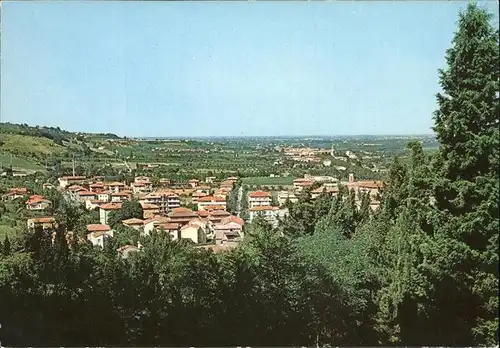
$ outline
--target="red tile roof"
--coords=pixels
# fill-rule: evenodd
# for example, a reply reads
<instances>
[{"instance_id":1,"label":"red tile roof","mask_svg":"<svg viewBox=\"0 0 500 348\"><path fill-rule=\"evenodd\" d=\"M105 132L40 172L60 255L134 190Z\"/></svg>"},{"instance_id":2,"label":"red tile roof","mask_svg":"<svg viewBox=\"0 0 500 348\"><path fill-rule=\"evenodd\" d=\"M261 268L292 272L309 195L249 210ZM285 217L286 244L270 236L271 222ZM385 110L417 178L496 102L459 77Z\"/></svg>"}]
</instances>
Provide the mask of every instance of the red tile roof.
<instances>
[{"instance_id":1,"label":"red tile roof","mask_svg":"<svg viewBox=\"0 0 500 348\"><path fill-rule=\"evenodd\" d=\"M141 202L142 209L145 210L155 210L159 209L159 206L154 204L142 203Z\"/></svg>"},{"instance_id":2,"label":"red tile roof","mask_svg":"<svg viewBox=\"0 0 500 348\"><path fill-rule=\"evenodd\" d=\"M103 224L90 224L88 225L87 226L87 231L92 232L104 232L109 231L111 230L110 226Z\"/></svg>"},{"instance_id":3,"label":"red tile roof","mask_svg":"<svg viewBox=\"0 0 500 348\"><path fill-rule=\"evenodd\" d=\"M38 203L51 203L51 201L44 198L36 197L32 199L31 199L26 202L26 205L30 205Z\"/></svg>"},{"instance_id":4,"label":"red tile roof","mask_svg":"<svg viewBox=\"0 0 500 348\"><path fill-rule=\"evenodd\" d=\"M50 223L55 222L55 221L54 217L38 217L40 218L35 218L29 219L27 220L36 223Z\"/></svg>"},{"instance_id":5,"label":"red tile roof","mask_svg":"<svg viewBox=\"0 0 500 348\"><path fill-rule=\"evenodd\" d=\"M230 216L225 218L220 222L225 223L233 222L239 224L241 226L245 225L244 224L244 220L242 218L232 215Z\"/></svg>"},{"instance_id":6,"label":"red tile roof","mask_svg":"<svg viewBox=\"0 0 500 348\"><path fill-rule=\"evenodd\" d=\"M142 225L144 224L144 220L135 218L132 218L124 220L121 222L126 225Z\"/></svg>"},{"instance_id":7,"label":"red tile roof","mask_svg":"<svg viewBox=\"0 0 500 348\"><path fill-rule=\"evenodd\" d=\"M110 186L125 186L125 184L120 182L113 182L106 185Z\"/></svg>"},{"instance_id":8,"label":"red tile roof","mask_svg":"<svg viewBox=\"0 0 500 348\"><path fill-rule=\"evenodd\" d=\"M124 191L116 193L111 193L111 196L126 196L128 197L129 195L130 194Z\"/></svg>"},{"instance_id":9,"label":"red tile roof","mask_svg":"<svg viewBox=\"0 0 500 348\"><path fill-rule=\"evenodd\" d=\"M78 191L85 190L82 186L76 185L71 185L73 186L69 186L68 189L70 191L74 191L74 192Z\"/></svg>"},{"instance_id":10,"label":"red tile roof","mask_svg":"<svg viewBox=\"0 0 500 348\"><path fill-rule=\"evenodd\" d=\"M263 191L254 191L256 192L252 192L249 196L252 198L270 198L271 196L271 194L267 192Z\"/></svg>"},{"instance_id":11,"label":"red tile roof","mask_svg":"<svg viewBox=\"0 0 500 348\"><path fill-rule=\"evenodd\" d=\"M26 194L28 191L28 189L23 187L19 187L21 188L11 188L10 191L12 193L22 194Z\"/></svg>"},{"instance_id":12,"label":"red tile roof","mask_svg":"<svg viewBox=\"0 0 500 348\"><path fill-rule=\"evenodd\" d=\"M112 203L107 203L100 206L100 209L107 210L118 210L122 208L122 203L116 202L110 202Z\"/></svg>"},{"instance_id":13,"label":"red tile roof","mask_svg":"<svg viewBox=\"0 0 500 348\"><path fill-rule=\"evenodd\" d=\"M208 217L210 213L207 211L198 211L196 212L198 216L203 217Z\"/></svg>"},{"instance_id":14,"label":"red tile roof","mask_svg":"<svg viewBox=\"0 0 500 348\"><path fill-rule=\"evenodd\" d=\"M211 196L207 196L199 198L199 202L225 202L226 200L222 198Z\"/></svg>"},{"instance_id":15,"label":"red tile roof","mask_svg":"<svg viewBox=\"0 0 500 348\"><path fill-rule=\"evenodd\" d=\"M96 193L88 191L80 191L76 193L80 196L95 196L96 194Z\"/></svg>"},{"instance_id":16,"label":"red tile roof","mask_svg":"<svg viewBox=\"0 0 500 348\"><path fill-rule=\"evenodd\" d=\"M212 212L211 211L210 216L218 216L216 217L224 216L228 216L232 215L228 212L223 210L217 210Z\"/></svg>"},{"instance_id":17,"label":"red tile roof","mask_svg":"<svg viewBox=\"0 0 500 348\"><path fill-rule=\"evenodd\" d=\"M383 182L381 181L358 181L354 183L357 186L363 188L375 189L382 188L383 186Z\"/></svg>"},{"instance_id":18,"label":"red tile roof","mask_svg":"<svg viewBox=\"0 0 500 348\"><path fill-rule=\"evenodd\" d=\"M187 217L195 217L197 216L192 210L184 208L177 208L167 214L170 217L178 218ZM183 210L178 210L181 209Z\"/></svg>"},{"instance_id":19,"label":"red tile roof","mask_svg":"<svg viewBox=\"0 0 500 348\"><path fill-rule=\"evenodd\" d=\"M167 222L170 220L166 217L160 216L156 216L149 219L143 221L144 225L148 224L152 222L156 222L160 223Z\"/></svg>"},{"instance_id":20,"label":"red tile roof","mask_svg":"<svg viewBox=\"0 0 500 348\"><path fill-rule=\"evenodd\" d=\"M89 187L96 188L100 188L105 186L101 183L92 183L94 184L90 184Z\"/></svg>"},{"instance_id":21,"label":"red tile roof","mask_svg":"<svg viewBox=\"0 0 500 348\"><path fill-rule=\"evenodd\" d=\"M311 182L311 180L310 179L302 178L298 178L293 180L294 183L305 182Z\"/></svg>"},{"instance_id":22,"label":"red tile roof","mask_svg":"<svg viewBox=\"0 0 500 348\"><path fill-rule=\"evenodd\" d=\"M84 180L87 178L84 176L64 176L62 177L61 178L61 179L66 180Z\"/></svg>"},{"instance_id":23,"label":"red tile roof","mask_svg":"<svg viewBox=\"0 0 500 348\"><path fill-rule=\"evenodd\" d=\"M179 226L180 225L176 223L172 223L166 222L168 223L162 223L158 225L158 228L166 230L178 230Z\"/></svg>"},{"instance_id":24,"label":"red tile roof","mask_svg":"<svg viewBox=\"0 0 500 348\"><path fill-rule=\"evenodd\" d=\"M276 210L280 209L278 207L268 206L257 206L247 209L250 211L269 211Z\"/></svg>"}]
</instances>

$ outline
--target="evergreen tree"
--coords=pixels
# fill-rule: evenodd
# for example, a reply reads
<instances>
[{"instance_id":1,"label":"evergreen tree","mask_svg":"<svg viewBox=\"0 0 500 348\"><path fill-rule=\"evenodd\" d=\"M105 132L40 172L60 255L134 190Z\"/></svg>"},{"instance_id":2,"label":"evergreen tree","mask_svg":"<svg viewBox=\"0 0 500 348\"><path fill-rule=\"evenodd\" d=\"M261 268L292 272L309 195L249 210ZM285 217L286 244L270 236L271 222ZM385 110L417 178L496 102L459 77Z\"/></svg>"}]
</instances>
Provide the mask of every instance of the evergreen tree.
<instances>
[{"instance_id":1,"label":"evergreen tree","mask_svg":"<svg viewBox=\"0 0 500 348\"><path fill-rule=\"evenodd\" d=\"M485 344L492 345L498 342L498 297L499 173L499 40L498 31L490 24L491 14L471 3L459 18L459 27L446 54L447 69L440 70L440 81L443 92L437 95L438 109L435 113L435 132L441 145L435 166L437 177L434 193L437 208L442 212L440 222L435 232L442 249L435 252L452 256L445 260L435 255L436 266L441 272L434 278L436 295L444 293L436 298L437 322L447 324L437 328L435 344L453 344L466 345Z\"/></svg>"},{"instance_id":2,"label":"evergreen tree","mask_svg":"<svg viewBox=\"0 0 500 348\"><path fill-rule=\"evenodd\" d=\"M6 256L10 255L11 251L11 245L10 241L7 234L6 236L5 234L4 242L2 248L3 254ZM0 245L1 247L1 243Z\"/></svg>"}]
</instances>

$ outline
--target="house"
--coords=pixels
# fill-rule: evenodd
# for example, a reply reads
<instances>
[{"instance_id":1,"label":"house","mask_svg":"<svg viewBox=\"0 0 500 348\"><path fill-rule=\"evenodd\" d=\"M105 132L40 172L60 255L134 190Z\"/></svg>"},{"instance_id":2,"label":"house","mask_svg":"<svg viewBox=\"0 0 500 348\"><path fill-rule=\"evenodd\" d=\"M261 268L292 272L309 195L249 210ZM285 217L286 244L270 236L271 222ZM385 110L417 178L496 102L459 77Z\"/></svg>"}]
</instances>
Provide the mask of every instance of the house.
<instances>
[{"instance_id":1,"label":"house","mask_svg":"<svg viewBox=\"0 0 500 348\"><path fill-rule=\"evenodd\" d=\"M258 216L262 217L264 219L273 225L276 225L278 222L278 212L279 208L278 207L268 206L255 206L257 207L250 208L248 209L249 215L249 221L251 222Z\"/></svg>"},{"instance_id":2,"label":"house","mask_svg":"<svg viewBox=\"0 0 500 348\"><path fill-rule=\"evenodd\" d=\"M191 202L194 204L198 204L200 198L205 197L208 195L205 193L200 192L196 191L197 192L193 192L191 199Z\"/></svg>"},{"instance_id":3,"label":"house","mask_svg":"<svg viewBox=\"0 0 500 348\"><path fill-rule=\"evenodd\" d=\"M384 184L382 181L371 180L363 181L356 181L353 174L351 172L349 175L349 181L346 186L350 190L354 190L356 197L356 199L360 199L361 193L369 193L371 198L377 199L380 194L382 193Z\"/></svg>"},{"instance_id":4,"label":"house","mask_svg":"<svg viewBox=\"0 0 500 348\"><path fill-rule=\"evenodd\" d=\"M279 206L283 206L286 202L288 200L292 203L296 203L298 200L294 193L286 191L282 191L278 193L277 198Z\"/></svg>"},{"instance_id":5,"label":"house","mask_svg":"<svg viewBox=\"0 0 500 348\"><path fill-rule=\"evenodd\" d=\"M173 240L177 240L179 237L179 229L181 226L177 223L168 222L164 223L160 223L157 228L159 230L168 233L172 239Z\"/></svg>"},{"instance_id":6,"label":"house","mask_svg":"<svg viewBox=\"0 0 500 348\"><path fill-rule=\"evenodd\" d=\"M106 238L113 237L114 233L108 225L102 224L91 224L87 226L87 239L95 246L99 246L104 249L104 245Z\"/></svg>"},{"instance_id":7,"label":"house","mask_svg":"<svg viewBox=\"0 0 500 348\"><path fill-rule=\"evenodd\" d=\"M99 182L103 182L105 180L105 176L95 176L91 179L94 181Z\"/></svg>"},{"instance_id":8,"label":"house","mask_svg":"<svg viewBox=\"0 0 500 348\"><path fill-rule=\"evenodd\" d=\"M23 197L28 194L28 189L26 188L11 188L8 193L4 195L4 199L8 200L12 200Z\"/></svg>"},{"instance_id":9,"label":"house","mask_svg":"<svg viewBox=\"0 0 500 348\"><path fill-rule=\"evenodd\" d=\"M138 182L135 182L131 184L132 189L134 194L148 193L152 191L153 187L152 183L148 181L142 181Z\"/></svg>"},{"instance_id":10,"label":"house","mask_svg":"<svg viewBox=\"0 0 500 348\"><path fill-rule=\"evenodd\" d=\"M314 176L306 174L303 178L314 182L318 182L324 184L329 183L338 184L339 180L337 178L330 176Z\"/></svg>"},{"instance_id":11,"label":"house","mask_svg":"<svg viewBox=\"0 0 500 348\"><path fill-rule=\"evenodd\" d=\"M143 211L143 217L144 219L148 219L159 214L160 212L160 208L158 205L145 203L140 203L142 207Z\"/></svg>"},{"instance_id":12,"label":"house","mask_svg":"<svg viewBox=\"0 0 500 348\"><path fill-rule=\"evenodd\" d=\"M189 239L195 243L196 244L200 243L204 243L206 240L206 234L204 230L197 224L193 224L189 223L180 228L179 233L179 237L183 239Z\"/></svg>"},{"instance_id":13,"label":"house","mask_svg":"<svg viewBox=\"0 0 500 348\"><path fill-rule=\"evenodd\" d=\"M123 224L126 226L133 228L136 230L140 230L144 225L144 220L135 218L131 218L129 219L123 220L122 223Z\"/></svg>"},{"instance_id":14,"label":"house","mask_svg":"<svg viewBox=\"0 0 500 348\"><path fill-rule=\"evenodd\" d=\"M124 189L125 188L125 184L121 182L113 182L108 184L107 185L108 189L112 192L117 193Z\"/></svg>"},{"instance_id":15,"label":"house","mask_svg":"<svg viewBox=\"0 0 500 348\"><path fill-rule=\"evenodd\" d=\"M26 207L28 210L37 211L42 211L48 208L52 205L51 201L46 199L42 196L38 195L32 195L26 202Z\"/></svg>"},{"instance_id":16,"label":"house","mask_svg":"<svg viewBox=\"0 0 500 348\"><path fill-rule=\"evenodd\" d=\"M42 189L45 190L50 190L55 188L55 186L53 184L49 183L45 183L42 185Z\"/></svg>"},{"instance_id":17,"label":"house","mask_svg":"<svg viewBox=\"0 0 500 348\"><path fill-rule=\"evenodd\" d=\"M150 235L151 232L161 224L166 223L170 220L166 217L158 216L156 216L149 219L143 221L143 235Z\"/></svg>"},{"instance_id":18,"label":"house","mask_svg":"<svg viewBox=\"0 0 500 348\"><path fill-rule=\"evenodd\" d=\"M236 180L232 181L233 180L224 180L220 185L220 189L222 190L226 190L228 192L232 190L233 189L233 185Z\"/></svg>"},{"instance_id":19,"label":"house","mask_svg":"<svg viewBox=\"0 0 500 348\"><path fill-rule=\"evenodd\" d=\"M206 210L202 210L204 211L196 211L196 214L201 218L208 218L208 217L210 214L210 212Z\"/></svg>"},{"instance_id":20,"label":"house","mask_svg":"<svg viewBox=\"0 0 500 348\"><path fill-rule=\"evenodd\" d=\"M198 215L191 210L186 208L176 208L168 214L169 221L173 223L176 223L182 226L187 224L193 219L198 217Z\"/></svg>"},{"instance_id":21,"label":"house","mask_svg":"<svg viewBox=\"0 0 500 348\"><path fill-rule=\"evenodd\" d=\"M93 183L89 185L89 191L92 192L100 192L104 190L104 184L101 182L96 182L98 183Z\"/></svg>"},{"instance_id":22,"label":"house","mask_svg":"<svg viewBox=\"0 0 500 348\"><path fill-rule=\"evenodd\" d=\"M122 203L114 202L112 203L108 203L104 204L99 207L100 221L101 224L107 224L108 222L109 215L112 211L116 211L121 209L122 207Z\"/></svg>"},{"instance_id":23,"label":"house","mask_svg":"<svg viewBox=\"0 0 500 348\"><path fill-rule=\"evenodd\" d=\"M66 187L71 185L82 184L86 179L86 177L84 176L64 176L58 179L59 185L62 188L66 188Z\"/></svg>"},{"instance_id":24,"label":"house","mask_svg":"<svg viewBox=\"0 0 500 348\"><path fill-rule=\"evenodd\" d=\"M111 198L111 193L106 191L102 192L97 193L97 200L104 203L110 202Z\"/></svg>"},{"instance_id":25,"label":"house","mask_svg":"<svg viewBox=\"0 0 500 348\"><path fill-rule=\"evenodd\" d=\"M147 204L154 204L160 207L160 213L166 214L176 208L180 207L180 197L172 191L159 191L161 192L156 192L148 194L139 202Z\"/></svg>"},{"instance_id":26,"label":"house","mask_svg":"<svg viewBox=\"0 0 500 348\"><path fill-rule=\"evenodd\" d=\"M200 185L196 187L194 192L192 193L203 193L207 195L210 193L211 187L206 185Z\"/></svg>"},{"instance_id":27,"label":"house","mask_svg":"<svg viewBox=\"0 0 500 348\"><path fill-rule=\"evenodd\" d=\"M198 199L198 211L205 210L205 207L210 206L217 206L221 207L219 209L225 210L226 208L226 199L212 196L206 196Z\"/></svg>"},{"instance_id":28,"label":"house","mask_svg":"<svg viewBox=\"0 0 500 348\"><path fill-rule=\"evenodd\" d=\"M43 228L44 230L49 229L55 228L56 224L55 219L54 217L40 217L36 218L32 218L27 220L27 222L28 228L33 229L39 227Z\"/></svg>"},{"instance_id":29,"label":"house","mask_svg":"<svg viewBox=\"0 0 500 348\"><path fill-rule=\"evenodd\" d=\"M327 167L331 166L332 162L331 160L327 159L325 160L323 160L323 166Z\"/></svg>"},{"instance_id":30,"label":"house","mask_svg":"<svg viewBox=\"0 0 500 348\"><path fill-rule=\"evenodd\" d=\"M377 211L380 207L380 201L376 200L371 200L370 204L370 208L374 211Z\"/></svg>"},{"instance_id":31,"label":"house","mask_svg":"<svg viewBox=\"0 0 500 348\"><path fill-rule=\"evenodd\" d=\"M123 202L130 199L130 195L128 192L122 191L123 192L111 193L110 198L111 196L111 202Z\"/></svg>"},{"instance_id":32,"label":"house","mask_svg":"<svg viewBox=\"0 0 500 348\"><path fill-rule=\"evenodd\" d=\"M217 211L212 211L208 217L208 220L212 223L220 223L222 220L223 219L228 217L232 215L228 212L224 210L215 210Z\"/></svg>"},{"instance_id":33,"label":"house","mask_svg":"<svg viewBox=\"0 0 500 348\"><path fill-rule=\"evenodd\" d=\"M128 258L132 254L137 252L141 249L139 247L131 245L126 245L117 249L118 254L124 259Z\"/></svg>"},{"instance_id":34,"label":"house","mask_svg":"<svg viewBox=\"0 0 500 348\"><path fill-rule=\"evenodd\" d=\"M221 223L215 224L213 228L215 235L215 245L224 245L233 247L237 245L243 238L243 234L242 227L240 224L233 222L226 223Z\"/></svg>"},{"instance_id":35,"label":"house","mask_svg":"<svg viewBox=\"0 0 500 348\"><path fill-rule=\"evenodd\" d=\"M191 179L188 181L188 185L193 188L197 187L199 184L200 183L199 180L195 179Z\"/></svg>"},{"instance_id":36,"label":"house","mask_svg":"<svg viewBox=\"0 0 500 348\"><path fill-rule=\"evenodd\" d=\"M208 176L210 177L206 177L205 180L206 183L214 183L216 179L216 177L212 176Z\"/></svg>"},{"instance_id":37,"label":"house","mask_svg":"<svg viewBox=\"0 0 500 348\"><path fill-rule=\"evenodd\" d=\"M98 200L95 200L89 199L85 201L85 209L90 210L94 210L100 207L98 206L103 203Z\"/></svg>"},{"instance_id":38,"label":"house","mask_svg":"<svg viewBox=\"0 0 500 348\"><path fill-rule=\"evenodd\" d=\"M134 178L134 183L146 182L150 182L150 178L146 176L138 176Z\"/></svg>"},{"instance_id":39,"label":"house","mask_svg":"<svg viewBox=\"0 0 500 348\"><path fill-rule=\"evenodd\" d=\"M242 218L232 215L229 216L224 218L221 221L222 224L232 223L236 223L240 225L242 228L244 225L244 221Z\"/></svg>"},{"instance_id":40,"label":"house","mask_svg":"<svg viewBox=\"0 0 500 348\"><path fill-rule=\"evenodd\" d=\"M298 178L293 181L293 185L295 190L299 192L303 191L306 188L308 188L312 186L313 185L313 181L309 179L302 178Z\"/></svg>"},{"instance_id":41,"label":"house","mask_svg":"<svg viewBox=\"0 0 500 348\"><path fill-rule=\"evenodd\" d=\"M325 193L332 196L337 196L339 193L339 188L337 187L329 187L323 186L311 191L311 198L314 199L321 195L323 193Z\"/></svg>"},{"instance_id":42,"label":"house","mask_svg":"<svg viewBox=\"0 0 500 348\"><path fill-rule=\"evenodd\" d=\"M76 195L78 192L82 191L86 191L87 190L83 187L79 185L72 185L68 187L67 186L67 190L71 193L70 194Z\"/></svg>"},{"instance_id":43,"label":"house","mask_svg":"<svg viewBox=\"0 0 500 348\"><path fill-rule=\"evenodd\" d=\"M171 183L170 179L162 178L159 181L159 185L163 187L167 187L170 186Z\"/></svg>"},{"instance_id":44,"label":"house","mask_svg":"<svg viewBox=\"0 0 500 348\"><path fill-rule=\"evenodd\" d=\"M85 203L86 200L92 200L96 199L96 193L84 190L83 190L76 193L77 199L77 201L81 203Z\"/></svg>"},{"instance_id":45,"label":"house","mask_svg":"<svg viewBox=\"0 0 500 348\"><path fill-rule=\"evenodd\" d=\"M263 191L254 191L256 192L251 192L249 195L249 200L248 198L250 208L257 206L270 206L272 201L271 194L267 192Z\"/></svg>"}]
</instances>

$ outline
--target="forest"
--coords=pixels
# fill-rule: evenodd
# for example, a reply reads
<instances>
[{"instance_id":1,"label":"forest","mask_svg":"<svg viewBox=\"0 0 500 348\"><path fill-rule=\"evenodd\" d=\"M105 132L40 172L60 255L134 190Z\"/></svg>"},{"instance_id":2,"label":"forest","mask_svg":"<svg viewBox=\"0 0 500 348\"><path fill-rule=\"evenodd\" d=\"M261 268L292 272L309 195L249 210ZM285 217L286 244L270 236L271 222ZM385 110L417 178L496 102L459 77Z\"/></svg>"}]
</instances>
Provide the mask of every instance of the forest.
<instances>
[{"instance_id":1,"label":"forest","mask_svg":"<svg viewBox=\"0 0 500 348\"><path fill-rule=\"evenodd\" d=\"M470 4L459 16L457 31L445 56L447 65L438 73L442 90L436 95L437 108L434 114L434 128L439 144L438 151L426 153L419 142L409 142L410 160L393 159L379 211L371 212L367 196L358 210L351 192L345 191L335 198L324 195L313 201L306 194L290 208L290 215L274 229L261 220L247 225L243 246L221 253L213 253L172 241L162 233L139 239L143 248L128 259L119 258L113 244L101 250L73 239L68 244L64 231L72 227L68 212L55 212L63 218L54 238L40 230L26 231L15 238L2 240L0 248L0 340L5 346L132 346L225 346L229 345L264 346L320 346L379 345L410 346L492 346L498 344L498 290L499 182L499 34L487 11L474 4Z\"/></svg>"}]
</instances>

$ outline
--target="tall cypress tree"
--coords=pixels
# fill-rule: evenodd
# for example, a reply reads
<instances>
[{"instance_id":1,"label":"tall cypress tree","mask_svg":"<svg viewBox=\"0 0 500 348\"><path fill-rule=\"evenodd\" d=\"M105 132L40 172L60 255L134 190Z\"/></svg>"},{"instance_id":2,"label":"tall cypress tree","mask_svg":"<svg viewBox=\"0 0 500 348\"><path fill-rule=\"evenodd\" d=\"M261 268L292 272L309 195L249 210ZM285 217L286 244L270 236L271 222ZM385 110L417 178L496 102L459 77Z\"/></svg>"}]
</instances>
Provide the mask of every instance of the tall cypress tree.
<instances>
[{"instance_id":1,"label":"tall cypress tree","mask_svg":"<svg viewBox=\"0 0 500 348\"><path fill-rule=\"evenodd\" d=\"M435 131L441 145L435 167L437 178L434 193L437 207L441 213L442 221L435 232L438 244L442 246L441 253L446 252L447 258L436 256L435 260L441 273L435 280L437 308L442 319L448 322L440 328L439 337L444 344L492 344L498 341L498 291L499 177L499 42L498 31L490 24L491 14L471 3L459 18L459 27L446 54L447 69L440 70L440 82L443 92L437 95L438 109L435 113ZM449 291L453 291L453 296L449 296Z\"/></svg>"}]
</instances>

